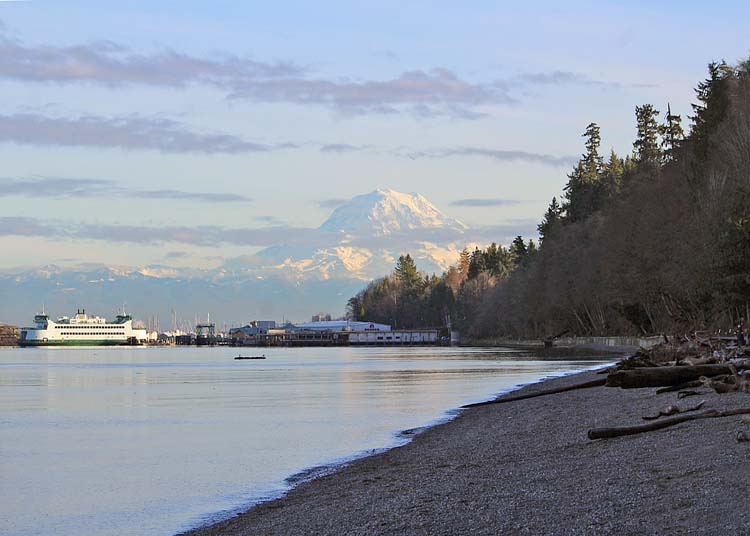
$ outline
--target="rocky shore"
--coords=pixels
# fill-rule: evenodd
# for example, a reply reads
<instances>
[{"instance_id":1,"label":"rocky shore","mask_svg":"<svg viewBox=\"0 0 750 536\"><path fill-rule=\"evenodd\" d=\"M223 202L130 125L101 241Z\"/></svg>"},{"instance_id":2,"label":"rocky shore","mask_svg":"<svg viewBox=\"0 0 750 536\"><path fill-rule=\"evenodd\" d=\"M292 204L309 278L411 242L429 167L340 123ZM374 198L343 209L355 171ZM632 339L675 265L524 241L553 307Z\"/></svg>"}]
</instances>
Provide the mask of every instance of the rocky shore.
<instances>
[{"instance_id":1,"label":"rocky shore","mask_svg":"<svg viewBox=\"0 0 750 536\"><path fill-rule=\"evenodd\" d=\"M667 405L688 406L705 399L704 408L722 410L750 406L750 395L741 392L719 395L707 389L686 400L677 400L677 393L656 394L656 388L626 390L602 386L466 410L451 422L426 430L407 445L348 464L332 474L302 484L280 499L262 504L224 522L191 531L190 536L229 535L296 535L577 534L750 534L750 442L737 441L738 434L750 431L750 418L738 416L689 422L662 430L618 438L592 441L586 437L589 428L641 424L643 416L656 414ZM589 372L530 385L514 395L589 381L601 377Z\"/></svg>"}]
</instances>

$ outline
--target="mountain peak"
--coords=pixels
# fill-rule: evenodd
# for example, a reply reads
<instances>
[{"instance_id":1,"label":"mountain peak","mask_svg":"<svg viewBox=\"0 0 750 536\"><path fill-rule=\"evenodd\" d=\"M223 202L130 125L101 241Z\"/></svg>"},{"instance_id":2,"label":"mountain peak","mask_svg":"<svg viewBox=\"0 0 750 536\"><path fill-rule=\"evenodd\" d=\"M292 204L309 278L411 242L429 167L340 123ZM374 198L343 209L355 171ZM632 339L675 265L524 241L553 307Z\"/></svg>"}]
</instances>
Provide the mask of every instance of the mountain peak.
<instances>
[{"instance_id":1,"label":"mountain peak","mask_svg":"<svg viewBox=\"0 0 750 536\"><path fill-rule=\"evenodd\" d=\"M467 228L464 224L445 215L424 197L417 193L404 193L391 189L378 189L372 192L356 196L346 203L336 208L328 219L320 226L321 230L329 232L342 232L358 236L382 236L419 229L449 229L462 231Z\"/></svg>"}]
</instances>

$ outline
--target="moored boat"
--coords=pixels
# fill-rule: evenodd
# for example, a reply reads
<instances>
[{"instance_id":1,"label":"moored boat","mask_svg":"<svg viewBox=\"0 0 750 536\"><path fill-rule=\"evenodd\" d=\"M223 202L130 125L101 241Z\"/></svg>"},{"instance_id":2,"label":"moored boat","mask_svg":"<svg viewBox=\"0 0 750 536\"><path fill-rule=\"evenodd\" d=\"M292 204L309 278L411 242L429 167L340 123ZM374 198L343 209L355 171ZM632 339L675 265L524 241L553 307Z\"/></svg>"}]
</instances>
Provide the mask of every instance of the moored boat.
<instances>
[{"instance_id":1,"label":"moored boat","mask_svg":"<svg viewBox=\"0 0 750 536\"><path fill-rule=\"evenodd\" d=\"M54 321L44 312L34 316L35 326L22 328L20 332L19 346L98 346L139 345L147 342L147 334L145 329L132 328L132 317L124 312L117 315L115 321L109 321L101 317L87 315L84 309L79 309L73 317L61 317Z\"/></svg>"}]
</instances>

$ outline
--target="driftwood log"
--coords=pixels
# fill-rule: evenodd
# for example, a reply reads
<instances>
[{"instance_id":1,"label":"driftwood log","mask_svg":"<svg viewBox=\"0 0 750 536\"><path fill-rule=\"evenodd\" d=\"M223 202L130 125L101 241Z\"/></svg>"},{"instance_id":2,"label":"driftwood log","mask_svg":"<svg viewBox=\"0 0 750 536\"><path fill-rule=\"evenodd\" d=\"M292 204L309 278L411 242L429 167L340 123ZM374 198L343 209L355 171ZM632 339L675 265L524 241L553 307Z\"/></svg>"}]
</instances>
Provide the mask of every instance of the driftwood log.
<instances>
[{"instance_id":1,"label":"driftwood log","mask_svg":"<svg viewBox=\"0 0 750 536\"><path fill-rule=\"evenodd\" d=\"M550 389L522 395L501 398L489 401L469 404L461 406L463 408L469 408L516 401L553 394L561 393L574 390L579 389L603 386L607 383L607 378L602 378L565 387Z\"/></svg>"},{"instance_id":2,"label":"driftwood log","mask_svg":"<svg viewBox=\"0 0 750 536\"><path fill-rule=\"evenodd\" d=\"M647 416L641 417L645 420L649 421L658 419L661 417L697 411L702 408L706 401L704 400L694 406L684 409L682 409L675 405L671 405L659 411L659 414Z\"/></svg>"},{"instance_id":3,"label":"driftwood log","mask_svg":"<svg viewBox=\"0 0 750 536\"><path fill-rule=\"evenodd\" d=\"M681 385L703 377L717 376L732 373L731 364L707 364L705 365L652 367L627 370L619 370L609 374L606 385L610 387L635 388L674 386ZM738 365L737 370L750 368L746 365Z\"/></svg>"},{"instance_id":4,"label":"driftwood log","mask_svg":"<svg viewBox=\"0 0 750 536\"><path fill-rule=\"evenodd\" d=\"M588 431L588 435L589 439L604 439L637 434L667 428L688 421L712 418L718 418L744 414L750 414L750 408L740 408L726 411L709 410L701 413L689 415L681 415L651 422L646 424L624 427L595 428Z\"/></svg>"}]
</instances>

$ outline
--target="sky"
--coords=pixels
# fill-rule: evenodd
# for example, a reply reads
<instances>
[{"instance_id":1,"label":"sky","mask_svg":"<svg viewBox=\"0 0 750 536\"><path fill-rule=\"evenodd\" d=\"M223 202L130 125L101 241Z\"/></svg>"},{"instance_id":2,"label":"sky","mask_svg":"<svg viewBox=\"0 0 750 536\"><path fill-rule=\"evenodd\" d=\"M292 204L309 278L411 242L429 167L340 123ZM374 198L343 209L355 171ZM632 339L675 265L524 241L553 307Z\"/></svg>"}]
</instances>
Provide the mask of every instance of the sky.
<instances>
[{"instance_id":1,"label":"sky","mask_svg":"<svg viewBox=\"0 0 750 536\"><path fill-rule=\"evenodd\" d=\"M632 150L634 106L651 102L660 110L689 116L694 88L711 60L739 61L750 53L746 30L750 7L746 2L670 2L442 2L240 2L154 1L108 2L0 1L0 271L41 265L98 262L132 266L154 264L210 268L268 245L269 236L318 227L339 203L381 187L422 194L448 215L476 228L507 227L526 229L530 239L552 196L560 196L568 172L583 149L581 135L589 121L601 125L604 152L612 148L623 155ZM202 239L207 228L215 243Z\"/></svg>"}]
</instances>

